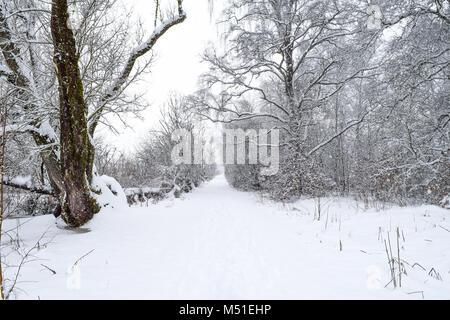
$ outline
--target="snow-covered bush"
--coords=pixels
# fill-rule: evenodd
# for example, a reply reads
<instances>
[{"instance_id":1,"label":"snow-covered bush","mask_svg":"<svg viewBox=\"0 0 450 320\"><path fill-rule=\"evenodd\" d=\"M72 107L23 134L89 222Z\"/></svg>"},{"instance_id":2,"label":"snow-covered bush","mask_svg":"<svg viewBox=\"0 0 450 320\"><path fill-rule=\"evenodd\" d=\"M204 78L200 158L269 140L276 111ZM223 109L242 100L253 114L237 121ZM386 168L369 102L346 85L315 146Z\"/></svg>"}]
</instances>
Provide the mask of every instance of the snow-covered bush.
<instances>
[{"instance_id":1,"label":"snow-covered bush","mask_svg":"<svg viewBox=\"0 0 450 320\"><path fill-rule=\"evenodd\" d=\"M171 157L173 148L178 143L172 140L172 133L178 129L186 129L200 141L206 141L203 125L196 117L189 105L187 98L173 94L169 98L166 106L162 109L159 127L149 132L137 149L135 153L126 156L117 152L111 147L106 146L98 141L101 152L96 155L100 173L116 177L119 182L125 189L126 197L129 204L144 203L151 201L158 201L171 194L178 198L183 193L191 192L195 188L215 175L216 167L205 163L199 164L189 164L173 165Z\"/></svg>"}]
</instances>

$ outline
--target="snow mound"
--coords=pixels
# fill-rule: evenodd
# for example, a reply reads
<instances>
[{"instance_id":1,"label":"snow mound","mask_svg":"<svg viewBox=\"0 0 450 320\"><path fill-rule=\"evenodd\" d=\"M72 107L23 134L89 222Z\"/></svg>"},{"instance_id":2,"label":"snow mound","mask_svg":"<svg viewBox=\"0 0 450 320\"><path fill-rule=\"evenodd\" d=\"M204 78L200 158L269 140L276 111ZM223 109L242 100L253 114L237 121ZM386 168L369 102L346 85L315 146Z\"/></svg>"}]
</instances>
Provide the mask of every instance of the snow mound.
<instances>
[{"instance_id":1,"label":"snow mound","mask_svg":"<svg viewBox=\"0 0 450 320\"><path fill-rule=\"evenodd\" d=\"M117 180L111 177L104 175L102 176L95 176L93 179L93 185L95 189L100 191L102 193L98 194L94 193L94 197L98 202L102 208L107 207L118 209L128 208L127 200L126 195L123 189Z\"/></svg>"}]
</instances>

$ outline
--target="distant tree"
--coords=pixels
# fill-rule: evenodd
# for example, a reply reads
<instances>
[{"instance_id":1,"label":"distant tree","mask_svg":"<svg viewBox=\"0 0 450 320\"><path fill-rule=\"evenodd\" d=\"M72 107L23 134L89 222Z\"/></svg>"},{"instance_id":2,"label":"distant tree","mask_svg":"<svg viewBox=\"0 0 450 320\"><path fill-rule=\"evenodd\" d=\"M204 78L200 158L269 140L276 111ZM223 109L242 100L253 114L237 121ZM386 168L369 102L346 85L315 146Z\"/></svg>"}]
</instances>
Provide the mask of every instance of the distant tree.
<instances>
[{"instance_id":1,"label":"distant tree","mask_svg":"<svg viewBox=\"0 0 450 320\"><path fill-rule=\"evenodd\" d=\"M219 52L215 49L208 50L204 57L212 69L203 77L207 93L200 93L204 103L199 103L202 115L212 120L227 123L258 119L282 130L282 174L289 175L279 181L290 181L292 194L299 195L311 188L316 179L309 180L311 170L321 173L322 169L319 151L362 122L372 110L368 107L361 110L334 132L322 131L321 127L337 94L357 79L370 77L375 68L359 58L371 41L358 41L367 30L358 19L365 16L356 10L353 2L298 1L290 0L262 1L234 0L224 11L224 20L228 29L225 36L226 48L224 52ZM244 99L253 103L254 107L251 112L241 109L240 101ZM209 88L219 92L220 99L212 98Z\"/></svg>"},{"instance_id":2,"label":"distant tree","mask_svg":"<svg viewBox=\"0 0 450 320\"><path fill-rule=\"evenodd\" d=\"M377 14L377 29L369 25L372 17L367 4L354 1L273 0L265 1L234 0L229 3L222 16L224 48L209 48L203 57L211 68L203 77L204 89L198 92L197 101L199 112L207 119L233 127L264 126L281 129L281 166L278 174L265 181L263 189L276 192L276 198L285 199L303 194L318 195L331 191L346 193L355 191L385 200L404 201L399 199L413 198L438 203L449 191L449 122L449 26L450 6L448 1L413 1L401 0L381 2L378 6L382 15ZM231 166L227 171L233 184L248 185L254 181L254 176L239 175L239 168ZM252 104L249 109L244 101Z\"/></svg>"}]
</instances>

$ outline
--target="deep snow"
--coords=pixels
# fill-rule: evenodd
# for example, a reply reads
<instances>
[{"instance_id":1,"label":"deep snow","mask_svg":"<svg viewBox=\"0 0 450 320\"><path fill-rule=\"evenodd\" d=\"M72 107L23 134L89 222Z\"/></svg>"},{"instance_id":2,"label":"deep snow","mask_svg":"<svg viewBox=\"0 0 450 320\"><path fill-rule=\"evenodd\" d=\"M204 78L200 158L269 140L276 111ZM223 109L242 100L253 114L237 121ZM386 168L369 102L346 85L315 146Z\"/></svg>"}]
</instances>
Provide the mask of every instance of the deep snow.
<instances>
[{"instance_id":1,"label":"deep snow","mask_svg":"<svg viewBox=\"0 0 450 320\"><path fill-rule=\"evenodd\" d=\"M26 299L334 299L422 299L422 290L424 299L450 299L450 218L448 210L432 206L393 208L385 210L365 209L362 203L349 199L328 198L321 200L321 221L315 220L316 200L304 200L288 205L271 202L256 194L240 192L229 187L222 175L180 199L169 200L147 207L105 210L86 226L91 232L76 232L58 228L52 216L36 217L24 224L19 230L22 250L33 245L47 229L45 238L52 242L33 254L38 259L23 265L15 298ZM394 240L397 225L403 233L405 240L401 240L401 253L408 275L403 277L403 288L395 290L384 286L391 280L383 241L389 231ZM5 229L14 228L18 220L6 220ZM433 267L443 280L437 280L428 274ZM87 254L84 258L74 266L75 261ZM9 267L9 278L14 269ZM397 252L395 240L392 249ZM45 267L56 271L55 275Z\"/></svg>"}]
</instances>

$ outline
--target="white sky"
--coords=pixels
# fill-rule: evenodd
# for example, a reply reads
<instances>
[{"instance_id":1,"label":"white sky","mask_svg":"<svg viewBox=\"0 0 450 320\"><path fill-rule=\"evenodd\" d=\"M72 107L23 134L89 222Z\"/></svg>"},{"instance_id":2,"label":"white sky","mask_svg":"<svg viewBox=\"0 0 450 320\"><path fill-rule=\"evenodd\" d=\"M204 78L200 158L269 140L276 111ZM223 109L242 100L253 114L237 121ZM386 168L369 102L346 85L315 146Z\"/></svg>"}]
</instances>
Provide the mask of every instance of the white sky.
<instances>
[{"instance_id":1,"label":"white sky","mask_svg":"<svg viewBox=\"0 0 450 320\"><path fill-rule=\"evenodd\" d=\"M182 94L191 94L196 90L199 75L208 69L200 60L200 56L210 41L215 41L217 34L214 19L210 19L210 12L208 0L184 0L184 8L187 14L187 20L180 25L175 26L159 39L155 47L156 58L150 70L151 74L145 75L142 81L128 92L145 92L145 99L151 104L150 108L143 112L144 121L139 120L132 117L127 117L127 122L131 128L126 128L118 121L113 122L120 134L116 135L104 128L100 128L100 135L104 136L107 143L115 146L121 150L128 152L132 152L137 144L143 139L148 131L157 125L159 114L159 109L167 99L170 92L178 92ZM149 35L153 29L154 20L154 0L123 0L127 4L135 8L134 13L144 21ZM173 0L162 0L167 1L177 2Z\"/></svg>"}]
</instances>

